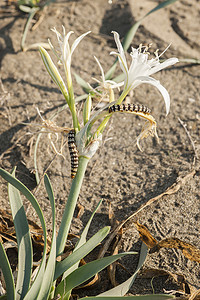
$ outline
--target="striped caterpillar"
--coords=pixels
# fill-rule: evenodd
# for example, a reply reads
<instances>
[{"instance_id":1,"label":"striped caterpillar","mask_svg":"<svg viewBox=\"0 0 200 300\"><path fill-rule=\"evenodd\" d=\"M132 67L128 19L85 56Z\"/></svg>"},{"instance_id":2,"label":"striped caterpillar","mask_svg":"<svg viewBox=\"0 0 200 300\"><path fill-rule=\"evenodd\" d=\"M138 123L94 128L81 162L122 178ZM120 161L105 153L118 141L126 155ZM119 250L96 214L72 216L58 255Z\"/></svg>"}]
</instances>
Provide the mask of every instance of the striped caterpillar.
<instances>
[{"instance_id":1,"label":"striped caterpillar","mask_svg":"<svg viewBox=\"0 0 200 300\"><path fill-rule=\"evenodd\" d=\"M145 114L150 114L151 112L151 110L146 106L138 104L123 104L119 105L113 105L108 109L109 111L109 113L116 112L121 112L125 111L134 112L141 112Z\"/></svg>"},{"instance_id":2,"label":"striped caterpillar","mask_svg":"<svg viewBox=\"0 0 200 300\"><path fill-rule=\"evenodd\" d=\"M71 178L73 179L76 175L78 167L78 161L79 157L78 156L78 152L75 141L75 130L73 129L69 131L68 140L68 146L70 154L71 162Z\"/></svg>"}]
</instances>

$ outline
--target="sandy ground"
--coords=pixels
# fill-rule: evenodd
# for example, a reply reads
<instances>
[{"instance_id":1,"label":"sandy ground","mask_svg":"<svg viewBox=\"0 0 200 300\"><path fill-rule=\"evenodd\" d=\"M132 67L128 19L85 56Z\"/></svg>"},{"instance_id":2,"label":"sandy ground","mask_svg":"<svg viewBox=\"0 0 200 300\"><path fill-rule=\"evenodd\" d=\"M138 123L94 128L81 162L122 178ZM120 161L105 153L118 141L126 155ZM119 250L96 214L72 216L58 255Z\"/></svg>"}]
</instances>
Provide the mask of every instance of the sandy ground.
<instances>
[{"instance_id":1,"label":"sandy ground","mask_svg":"<svg viewBox=\"0 0 200 300\"><path fill-rule=\"evenodd\" d=\"M193 170L197 171L183 183L178 191L170 195L165 195L143 210L125 226L120 251L140 250L141 242L133 221L138 220L148 228L155 238L159 240L169 237L175 237L192 244L200 249L199 228L200 217L199 170L199 160L200 98L199 88L200 70L199 65L184 63L180 63L173 67L162 71L154 76L167 88L171 97L171 112L166 118L164 103L158 91L149 85L143 85L137 88L131 97L131 102L144 104L150 107L158 125L159 144L153 137L142 141L143 153L136 148L135 141L144 123L137 117L130 115L115 114L103 138L102 146L89 163L78 202L84 207L84 213L77 219L77 210L73 221L72 232L79 234L100 199L104 200L95 218L90 231L90 236L109 223L108 210L110 201L117 220L122 221L150 199L159 195L176 182L179 176L184 177ZM46 120L66 103L62 96L50 78L37 51L21 52L20 42L27 15L18 12L1 4L0 11L0 74L5 90L11 94L1 101L0 116L1 120L0 135L0 166L9 171L17 165L17 177L33 191L36 186L34 175L33 149L28 142L32 136L36 138L37 134L30 135L26 133L38 131L38 127L24 125L21 123L41 123L35 108L38 106ZM63 24L67 31L73 30L76 37L89 30L93 31L81 43L74 55L72 64L73 70L87 81L93 83L91 77L100 78L99 69L93 57L97 56L106 72L111 66L115 58L108 53L116 48L111 31L118 31L122 39L132 25L156 5L156 1L114 1L110 5L107 0L58 1L47 8L43 22L33 31L29 32L26 42L27 45L38 42L46 42L49 37L55 43L55 35L49 30L55 26L60 31ZM168 7L149 16L139 28L131 46L136 47L140 44L154 43L151 49L163 51L171 42L172 44L163 57L194 58L199 58L200 49L199 28L200 5L198 0L178 1ZM148 256L144 268L162 269L174 273L182 274L189 283L199 289L199 264L184 257L181 251L172 249L163 249L159 252ZM68 148L64 149L65 160L57 155L48 171L53 187L56 200L58 222L61 218L71 183ZM156 293L179 288L168 276L153 278L138 278L131 290L132 294L143 294L152 293L152 285ZM47 136L43 134L38 153L40 175L49 164L54 156L48 143ZM48 200L41 187L37 192L37 196L45 215L46 220L50 225L50 209ZM71 118L68 110L64 110L56 119L58 126L72 126ZM6 183L1 180L0 197L1 207L9 208ZM138 257L126 257L123 263L131 273L135 270ZM99 284L93 289L84 293L93 295L112 286L106 278L103 285ZM116 281L121 282L130 275L119 267ZM37 221L36 217L25 200L25 206L30 217ZM80 87L74 82L74 89L77 97L83 93Z\"/></svg>"}]
</instances>

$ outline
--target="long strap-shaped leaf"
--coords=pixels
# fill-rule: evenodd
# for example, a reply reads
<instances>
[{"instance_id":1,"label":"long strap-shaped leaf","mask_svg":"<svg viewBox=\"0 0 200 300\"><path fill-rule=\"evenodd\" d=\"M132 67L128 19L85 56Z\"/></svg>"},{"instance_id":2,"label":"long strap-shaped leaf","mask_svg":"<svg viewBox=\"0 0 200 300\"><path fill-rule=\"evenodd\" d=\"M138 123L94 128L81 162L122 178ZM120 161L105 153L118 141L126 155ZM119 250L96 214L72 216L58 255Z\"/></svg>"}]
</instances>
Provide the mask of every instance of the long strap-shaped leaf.
<instances>
[{"instance_id":1,"label":"long strap-shaped leaf","mask_svg":"<svg viewBox=\"0 0 200 300\"><path fill-rule=\"evenodd\" d=\"M40 220L43 231L44 237L44 246L43 255L39 271L38 272L37 276L34 282L24 299L25 300L35 299L38 293L41 286L42 281L44 274L45 267L46 261L46 254L47 240L47 236L46 227L43 215L40 207L37 201L31 192L18 180L9 173L6 171L0 168L0 175L7 181L20 191L31 203L37 214Z\"/></svg>"},{"instance_id":2,"label":"long strap-shaped leaf","mask_svg":"<svg viewBox=\"0 0 200 300\"><path fill-rule=\"evenodd\" d=\"M38 135L36 141L34 149L34 163L35 173L35 177L37 185L40 183L40 179L39 174L37 160L37 151L40 139L42 135L42 131L44 131L44 129L41 129L41 131Z\"/></svg>"},{"instance_id":3,"label":"long strap-shaped leaf","mask_svg":"<svg viewBox=\"0 0 200 300\"><path fill-rule=\"evenodd\" d=\"M28 223L25 212L23 204L18 190L10 184L8 184L8 192L11 209L14 223L17 240L18 246L18 270L16 287L15 296L15 300L23 299L28 291L30 283L32 270L32 260L33 262L32 245ZM11 175L15 176L15 171L13 171Z\"/></svg>"},{"instance_id":4,"label":"long strap-shaped leaf","mask_svg":"<svg viewBox=\"0 0 200 300\"><path fill-rule=\"evenodd\" d=\"M75 264L81 259L84 257L94 249L108 234L110 230L110 227L108 226L100 230L93 236L88 241L75 251L69 256L62 261L57 263L55 273L54 280L55 280L67 270Z\"/></svg>"},{"instance_id":5,"label":"long strap-shaped leaf","mask_svg":"<svg viewBox=\"0 0 200 300\"><path fill-rule=\"evenodd\" d=\"M151 14L177 1L178 0L166 0L159 4L154 8L151 10L146 14L138 21L134 24L125 36L124 40L123 41L123 45L124 51L127 51L129 47L132 42L133 38L134 37L137 30L140 25L145 18Z\"/></svg>"},{"instance_id":6,"label":"long strap-shaped leaf","mask_svg":"<svg viewBox=\"0 0 200 300\"><path fill-rule=\"evenodd\" d=\"M7 291L6 298L8 300L14 300L15 298L15 290L14 281L10 264L8 260L8 258L3 246L1 242L0 244L0 269L2 270L4 277L6 285L6 293Z\"/></svg>"},{"instance_id":7,"label":"long strap-shaped leaf","mask_svg":"<svg viewBox=\"0 0 200 300\"><path fill-rule=\"evenodd\" d=\"M48 299L48 297L53 282L55 269L56 257L56 232L55 213L55 202L52 187L50 183L49 179L47 175L45 175L44 180L45 186L47 191L51 206L52 214L52 237L51 248L47 264L45 271L44 276L39 294L37 298L37 300Z\"/></svg>"},{"instance_id":8,"label":"long strap-shaped leaf","mask_svg":"<svg viewBox=\"0 0 200 300\"><path fill-rule=\"evenodd\" d=\"M90 225L96 212L100 206L102 202L102 200L100 200L92 214L83 231L78 242L77 243L75 247L75 251L76 250L82 246L86 241L87 234L90 227Z\"/></svg>"},{"instance_id":9,"label":"long strap-shaped leaf","mask_svg":"<svg viewBox=\"0 0 200 300\"><path fill-rule=\"evenodd\" d=\"M21 48L24 52L25 50L25 42L29 27L33 18L37 12L38 12L40 8L36 7L34 7L30 9L29 14L25 27L22 38L21 43Z\"/></svg>"},{"instance_id":10,"label":"long strap-shaped leaf","mask_svg":"<svg viewBox=\"0 0 200 300\"><path fill-rule=\"evenodd\" d=\"M118 259L124 257L122 256L133 254L137 254L137 252L126 252L128 253L123 253L99 259L86 264L80 267L73 272L58 285L56 289L56 295L61 294L62 296L63 288L63 284L64 286L64 297L61 299L67 299L68 292L72 290L72 289L86 281L106 267L111 264Z\"/></svg>"},{"instance_id":11,"label":"long strap-shaped leaf","mask_svg":"<svg viewBox=\"0 0 200 300\"><path fill-rule=\"evenodd\" d=\"M127 280L121 284L105 292L98 295L99 297L118 296L123 296L128 292L136 278L138 272L144 263L147 256L148 250L147 246L143 243L141 247L140 255L138 265L136 270L132 276Z\"/></svg>"}]
</instances>

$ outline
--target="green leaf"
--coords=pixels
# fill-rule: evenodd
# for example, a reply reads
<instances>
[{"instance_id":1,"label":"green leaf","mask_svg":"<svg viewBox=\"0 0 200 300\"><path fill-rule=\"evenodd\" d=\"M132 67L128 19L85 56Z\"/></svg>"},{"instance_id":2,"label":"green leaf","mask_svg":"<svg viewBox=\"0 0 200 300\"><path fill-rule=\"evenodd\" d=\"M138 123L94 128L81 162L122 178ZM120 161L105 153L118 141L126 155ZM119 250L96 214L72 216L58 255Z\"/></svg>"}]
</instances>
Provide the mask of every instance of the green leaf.
<instances>
[{"instance_id":1,"label":"green leaf","mask_svg":"<svg viewBox=\"0 0 200 300\"><path fill-rule=\"evenodd\" d=\"M87 123L90 117L92 106L92 101L91 96L89 93L88 96L85 102L84 101L83 112L83 116L84 126Z\"/></svg>"},{"instance_id":2,"label":"green leaf","mask_svg":"<svg viewBox=\"0 0 200 300\"><path fill-rule=\"evenodd\" d=\"M186 59L179 59L179 62L183 62L193 64L200 64L200 59L188 58L184 58Z\"/></svg>"},{"instance_id":3,"label":"green leaf","mask_svg":"<svg viewBox=\"0 0 200 300\"><path fill-rule=\"evenodd\" d=\"M47 236L46 227L43 215L40 207L37 201L31 192L18 180L6 171L0 168L0 175L7 181L20 191L31 203L37 214L40 220L43 231L44 237L44 244L43 255L39 270L37 274L37 276L33 284L26 295L24 299L25 300L35 299L38 293L41 286L42 281L44 274L45 267L46 261L46 254L47 240Z\"/></svg>"},{"instance_id":4,"label":"green leaf","mask_svg":"<svg viewBox=\"0 0 200 300\"><path fill-rule=\"evenodd\" d=\"M125 78L125 77L124 73L122 73L120 74L113 79L113 81L118 83L124 80Z\"/></svg>"},{"instance_id":5,"label":"green leaf","mask_svg":"<svg viewBox=\"0 0 200 300\"><path fill-rule=\"evenodd\" d=\"M86 225L80 237L80 238L75 247L75 251L76 250L82 246L86 241L86 236L87 238L88 231L90 227L90 225L96 212L100 206L102 202L102 198L97 205L89 220Z\"/></svg>"},{"instance_id":6,"label":"green leaf","mask_svg":"<svg viewBox=\"0 0 200 300\"><path fill-rule=\"evenodd\" d=\"M51 184L48 177L45 173L44 181L47 193L50 201L52 213L52 238L51 247L48 260L45 271L44 276L39 294L37 298L37 300L48 299L48 296L50 292L54 277L55 268L56 260L56 232L55 213L55 201Z\"/></svg>"},{"instance_id":7,"label":"green leaf","mask_svg":"<svg viewBox=\"0 0 200 300\"><path fill-rule=\"evenodd\" d=\"M8 260L8 258L3 246L1 242L0 244L0 269L2 270L4 277L6 285L6 293L7 291L6 298L8 300L14 300L15 298L15 290L14 281L10 264Z\"/></svg>"},{"instance_id":8,"label":"green leaf","mask_svg":"<svg viewBox=\"0 0 200 300\"><path fill-rule=\"evenodd\" d=\"M145 260L147 256L148 250L147 246L143 243L141 247L140 255L138 265L136 270L132 276L127 280L121 284L105 292L98 295L98 296L102 297L107 296L123 296L128 292L132 285L136 277L138 272L144 263Z\"/></svg>"},{"instance_id":9,"label":"green leaf","mask_svg":"<svg viewBox=\"0 0 200 300\"><path fill-rule=\"evenodd\" d=\"M92 214L83 231L78 242L77 243L73 251L74 252L84 244L86 243L86 239L89 228L93 218L95 214L102 202L102 200L100 200L97 206ZM64 279L65 278L77 268L78 268L78 267L80 260L77 260L79 261L75 264L64 273L62 279Z\"/></svg>"},{"instance_id":10,"label":"green leaf","mask_svg":"<svg viewBox=\"0 0 200 300\"><path fill-rule=\"evenodd\" d=\"M29 28L30 25L35 15L35 14L41 9L37 7L31 8L26 7L28 6L24 6L20 5L19 8L23 11L28 10L25 12L29 12L29 14L24 30L22 37L21 44L21 48L24 52L25 48L25 42Z\"/></svg>"},{"instance_id":11,"label":"green leaf","mask_svg":"<svg viewBox=\"0 0 200 300\"><path fill-rule=\"evenodd\" d=\"M107 80L111 79L115 71L117 64L118 58L116 58L115 61L112 66L107 72L105 75L105 80Z\"/></svg>"},{"instance_id":12,"label":"green leaf","mask_svg":"<svg viewBox=\"0 0 200 300\"><path fill-rule=\"evenodd\" d=\"M88 94L85 94L81 95L75 98L75 102L79 102L86 99L88 96Z\"/></svg>"},{"instance_id":13,"label":"green leaf","mask_svg":"<svg viewBox=\"0 0 200 300\"><path fill-rule=\"evenodd\" d=\"M62 261L57 263L55 273L54 280L55 280L61 275L69 268L71 267L81 259L84 257L94 249L108 234L110 230L110 227L108 226L100 230L91 238L89 240L76 250L69 256Z\"/></svg>"},{"instance_id":14,"label":"green leaf","mask_svg":"<svg viewBox=\"0 0 200 300\"><path fill-rule=\"evenodd\" d=\"M149 11L142 19L143 19L147 16L154 12L167 6L177 1L178 0L168 0L164 1L156 6L156 7Z\"/></svg>"},{"instance_id":15,"label":"green leaf","mask_svg":"<svg viewBox=\"0 0 200 300\"><path fill-rule=\"evenodd\" d=\"M32 8L28 6L24 5L19 5L19 9L24 12L27 13L31 13L32 12Z\"/></svg>"},{"instance_id":16,"label":"green leaf","mask_svg":"<svg viewBox=\"0 0 200 300\"><path fill-rule=\"evenodd\" d=\"M30 235L28 223L23 205L18 189L17 189L10 184L8 184L8 192L11 209L15 228L18 246L18 272L17 277L16 290L15 299L21 299L25 296L28 291L30 283L32 270L32 263L33 259L32 246L31 237ZM13 176L15 176L15 169L12 173Z\"/></svg>"},{"instance_id":17,"label":"green leaf","mask_svg":"<svg viewBox=\"0 0 200 300\"><path fill-rule=\"evenodd\" d=\"M77 74L75 72L74 74L76 81L83 89L87 94L90 92L90 89L86 81Z\"/></svg>"},{"instance_id":18,"label":"green leaf","mask_svg":"<svg viewBox=\"0 0 200 300\"><path fill-rule=\"evenodd\" d=\"M38 185L40 181L38 168L37 165L37 151L39 143L42 133L43 130L44 132L44 129L41 129L41 131L38 135L36 141L34 151L34 160L35 176L37 185Z\"/></svg>"},{"instance_id":19,"label":"green leaf","mask_svg":"<svg viewBox=\"0 0 200 300\"><path fill-rule=\"evenodd\" d=\"M168 0L159 4L154 8L147 13L147 14L134 24L125 36L125 37L122 44L125 52L126 51L127 51L130 45L131 44L136 32L138 28L142 22L146 17L160 9L165 7L177 1L178 0Z\"/></svg>"},{"instance_id":20,"label":"green leaf","mask_svg":"<svg viewBox=\"0 0 200 300\"><path fill-rule=\"evenodd\" d=\"M138 254L135 252L129 252L127 253L123 253L99 259L86 264L80 267L73 272L63 281L57 286L56 291L56 295L61 294L59 295L63 295L63 287L65 295L70 291L77 286L78 286L92 277L106 267L111 264L118 259L124 257L122 256L133 254Z\"/></svg>"},{"instance_id":21,"label":"green leaf","mask_svg":"<svg viewBox=\"0 0 200 300\"><path fill-rule=\"evenodd\" d=\"M156 294L152 294L154 295L148 295L134 296L116 297L117 296L111 297L113 296L107 297L87 297L81 298L78 300L119 300L138 300L165 300L173 298L176 298L172 295Z\"/></svg>"},{"instance_id":22,"label":"green leaf","mask_svg":"<svg viewBox=\"0 0 200 300\"><path fill-rule=\"evenodd\" d=\"M122 44L125 52L126 51L127 51L130 45L131 44L136 32L138 28L142 22L146 17L162 8L163 8L177 1L178 0L166 0L168 1L164 1L156 6L156 7L149 11L147 14L134 24L125 36L125 37Z\"/></svg>"}]
</instances>

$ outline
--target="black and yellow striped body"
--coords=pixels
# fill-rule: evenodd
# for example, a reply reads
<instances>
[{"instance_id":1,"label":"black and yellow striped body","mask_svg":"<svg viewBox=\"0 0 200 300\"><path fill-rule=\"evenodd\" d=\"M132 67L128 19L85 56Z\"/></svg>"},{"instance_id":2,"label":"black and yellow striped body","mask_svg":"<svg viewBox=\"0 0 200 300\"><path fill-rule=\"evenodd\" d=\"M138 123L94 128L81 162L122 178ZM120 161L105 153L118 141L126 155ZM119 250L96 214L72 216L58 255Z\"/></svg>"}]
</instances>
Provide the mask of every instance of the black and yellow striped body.
<instances>
[{"instance_id":1,"label":"black and yellow striped body","mask_svg":"<svg viewBox=\"0 0 200 300\"><path fill-rule=\"evenodd\" d=\"M151 110L146 106L139 104L122 104L120 105L113 105L110 107L109 108L109 113L116 112L141 112L145 114L150 114L151 112Z\"/></svg>"},{"instance_id":2,"label":"black and yellow striped body","mask_svg":"<svg viewBox=\"0 0 200 300\"><path fill-rule=\"evenodd\" d=\"M74 129L69 131L68 140L68 146L70 154L71 162L71 178L73 179L76 175L78 167L78 158L79 160L78 152L75 141L75 131Z\"/></svg>"}]
</instances>

